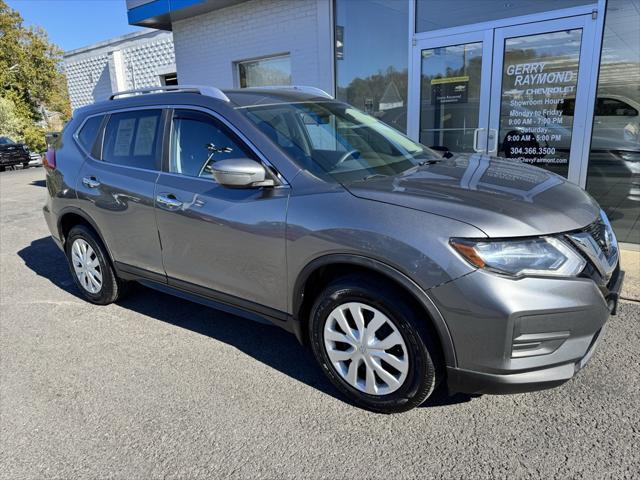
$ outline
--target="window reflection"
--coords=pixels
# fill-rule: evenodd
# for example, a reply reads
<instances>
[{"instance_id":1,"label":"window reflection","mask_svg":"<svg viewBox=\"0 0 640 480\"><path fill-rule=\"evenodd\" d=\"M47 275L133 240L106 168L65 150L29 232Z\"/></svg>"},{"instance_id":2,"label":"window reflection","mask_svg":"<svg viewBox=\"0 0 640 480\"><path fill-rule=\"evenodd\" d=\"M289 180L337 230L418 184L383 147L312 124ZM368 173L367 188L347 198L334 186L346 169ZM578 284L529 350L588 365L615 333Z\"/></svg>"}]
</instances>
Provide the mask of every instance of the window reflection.
<instances>
[{"instance_id":1,"label":"window reflection","mask_svg":"<svg viewBox=\"0 0 640 480\"><path fill-rule=\"evenodd\" d=\"M505 45L499 132L498 155L536 165L567 177L569 157L572 135L582 30L575 29L566 31L546 33L507 39Z\"/></svg>"},{"instance_id":2,"label":"window reflection","mask_svg":"<svg viewBox=\"0 0 640 480\"><path fill-rule=\"evenodd\" d=\"M479 120L480 91L482 63L482 42L422 50L421 55L421 98L420 121L420 140L423 144L442 151L473 152L474 131L478 128Z\"/></svg>"},{"instance_id":3,"label":"window reflection","mask_svg":"<svg viewBox=\"0 0 640 480\"><path fill-rule=\"evenodd\" d=\"M408 28L408 2L404 0L335 0L335 19L336 97L351 104L402 131L406 131L407 104Z\"/></svg>"},{"instance_id":4,"label":"window reflection","mask_svg":"<svg viewBox=\"0 0 640 480\"><path fill-rule=\"evenodd\" d=\"M619 241L631 243L640 243L640 37L640 0L608 0L598 87L594 116L587 182L587 189L607 212Z\"/></svg>"},{"instance_id":5,"label":"window reflection","mask_svg":"<svg viewBox=\"0 0 640 480\"><path fill-rule=\"evenodd\" d=\"M281 85L291 85L291 63L289 55L274 57L242 62L238 62L238 74L240 88Z\"/></svg>"}]
</instances>

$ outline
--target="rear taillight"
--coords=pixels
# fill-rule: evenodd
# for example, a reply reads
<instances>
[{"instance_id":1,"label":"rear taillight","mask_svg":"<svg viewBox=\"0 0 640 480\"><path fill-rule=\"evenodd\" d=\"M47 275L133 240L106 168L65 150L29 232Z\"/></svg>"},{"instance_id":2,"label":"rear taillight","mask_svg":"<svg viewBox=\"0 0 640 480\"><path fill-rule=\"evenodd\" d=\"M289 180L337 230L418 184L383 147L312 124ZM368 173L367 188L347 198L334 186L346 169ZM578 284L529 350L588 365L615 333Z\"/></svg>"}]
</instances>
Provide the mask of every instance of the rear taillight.
<instances>
[{"instance_id":1,"label":"rear taillight","mask_svg":"<svg viewBox=\"0 0 640 480\"><path fill-rule=\"evenodd\" d=\"M56 156L55 149L51 147L47 149L43 162L43 166L52 170L56 169Z\"/></svg>"}]
</instances>

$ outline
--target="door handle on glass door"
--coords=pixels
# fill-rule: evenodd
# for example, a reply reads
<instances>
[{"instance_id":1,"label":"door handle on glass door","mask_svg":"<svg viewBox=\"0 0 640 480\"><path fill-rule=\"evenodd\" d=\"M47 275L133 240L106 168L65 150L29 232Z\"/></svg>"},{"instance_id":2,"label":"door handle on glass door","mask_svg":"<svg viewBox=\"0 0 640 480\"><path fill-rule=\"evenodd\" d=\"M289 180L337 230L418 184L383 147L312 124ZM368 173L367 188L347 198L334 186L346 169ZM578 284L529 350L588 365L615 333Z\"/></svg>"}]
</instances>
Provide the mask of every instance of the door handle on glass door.
<instances>
[{"instance_id":1,"label":"door handle on glass door","mask_svg":"<svg viewBox=\"0 0 640 480\"><path fill-rule=\"evenodd\" d=\"M82 182L86 187L91 188L95 188L99 187L101 183L99 182L95 176L92 176L88 177L83 177Z\"/></svg>"},{"instance_id":2,"label":"door handle on glass door","mask_svg":"<svg viewBox=\"0 0 640 480\"><path fill-rule=\"evenodd\" d=\"M156 197L157 203L163 207L169 209L175 209L180 208L184 203L176 199L175 195L171 194L161 194Z\"/></svg>"},{"instance_id":3,"label":"door handle on glass door","mask_svg":"<svg viewBox=\"0 0 640 480\"><path fill-rule=\"evenodd\" d=\"M498 130L496 129L489 129L488 139L488 143L490 146L488 149L488 153L492 153L495 154L497 153L498 143Z\"/></svg>"},{"instance_id":4,"label":"door handle on glass door","mask_svg":"<svg viewBox=\"0 0 640 480\"><path fill-rule=\"evenodd\" d=\"M481 147L478 146L478 144L479 132L487 130L484 128L477 128L474 130L473 143L473 148L475 152L480 153L485 153L485 148Z\"/></svg>"}]
</instances>

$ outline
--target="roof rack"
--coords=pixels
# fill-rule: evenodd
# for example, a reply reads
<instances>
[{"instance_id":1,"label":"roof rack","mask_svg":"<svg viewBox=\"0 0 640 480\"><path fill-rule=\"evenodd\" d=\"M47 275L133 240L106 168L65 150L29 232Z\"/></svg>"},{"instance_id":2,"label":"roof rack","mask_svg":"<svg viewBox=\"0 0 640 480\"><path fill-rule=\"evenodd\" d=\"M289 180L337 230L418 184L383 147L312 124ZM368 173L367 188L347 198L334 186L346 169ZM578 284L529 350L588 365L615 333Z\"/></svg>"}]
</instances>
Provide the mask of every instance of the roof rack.
<instances>
[{"instance_id":1,"label":"roof rack","mask_svg":"<svg viewBox=\"0 0 640 480\"><path fill-rule=\"evenodd\" d=\"M325 91L319 88L311 86L299 85L283 85L279 86L271 86L253 87L245 88L245 90L253 89L257 89L290 90L294 90L306 93L333 99L334 97Z\"/></svg>"},{"instance_id":2,"label":"roof rack","mask_svg":"<svg viewBox=\"0 0 640 480\"><path fill-rule=\"evenodd\" d=\"M132 96L144 94L181 92L186 93L195 93L212 97L224 101L229 102L229 98L218 88L209 86L187 85L176 85L174 86L159 86L136 89L117 92L110 95L109 100L113 100L117 97L124 96Z\"/></svg>"}]
</instances>

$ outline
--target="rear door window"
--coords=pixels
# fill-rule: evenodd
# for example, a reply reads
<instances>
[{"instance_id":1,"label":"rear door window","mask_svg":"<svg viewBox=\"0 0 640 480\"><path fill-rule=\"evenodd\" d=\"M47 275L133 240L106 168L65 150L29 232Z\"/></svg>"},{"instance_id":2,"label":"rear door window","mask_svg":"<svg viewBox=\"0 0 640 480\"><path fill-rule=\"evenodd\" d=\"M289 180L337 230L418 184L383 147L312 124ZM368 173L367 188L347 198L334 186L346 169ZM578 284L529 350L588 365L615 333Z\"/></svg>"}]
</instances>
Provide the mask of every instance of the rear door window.
<instances>
[{"instance_id":1,"label":"rear door window","mask_svg":"<svg viewBox=\"0 0 640 480\"><path fill-rule=\"evenodd\" d=\"M105 162L132 167L154 170L160 170L159 158L161 139L161 124L162 110L144 110L111 114L105 132L103 154L102 158Z\"/></svg>"},{"instance_id":2,"label":"rear door window","mask_svg":"<svg viewBox=\"0 0 640 480\"><path fill-rule=\"evenodd\" d=\"M84 123L77 134L77 138L80 144L86 152L91 153L94 147L96 139L99 133L101 124L104 117L103 115L99 115L88 118Z\"/></svg>"}]
</instances>

